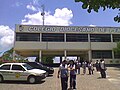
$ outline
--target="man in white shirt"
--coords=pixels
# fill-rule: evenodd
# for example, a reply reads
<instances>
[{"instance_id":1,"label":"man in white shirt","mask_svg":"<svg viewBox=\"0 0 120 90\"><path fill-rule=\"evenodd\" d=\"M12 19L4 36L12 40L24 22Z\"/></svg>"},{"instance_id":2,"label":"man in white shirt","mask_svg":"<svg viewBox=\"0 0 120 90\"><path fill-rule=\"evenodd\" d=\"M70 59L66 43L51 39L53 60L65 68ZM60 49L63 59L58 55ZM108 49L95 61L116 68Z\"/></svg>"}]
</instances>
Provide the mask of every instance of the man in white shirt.
<instances>
[{"instance_id":1,"label":"man in white shirt","mask_svg":"<svg viewBox=\"0 0 120 90\"><path fill-rule=\"evenodd\" d=\"M57 77L59 78L59 74L61 78L61 84L62 90L67 90L68 86L68 72L67 61L65 59L60 66L59 68Z\"/></svg>"}]
</instances>

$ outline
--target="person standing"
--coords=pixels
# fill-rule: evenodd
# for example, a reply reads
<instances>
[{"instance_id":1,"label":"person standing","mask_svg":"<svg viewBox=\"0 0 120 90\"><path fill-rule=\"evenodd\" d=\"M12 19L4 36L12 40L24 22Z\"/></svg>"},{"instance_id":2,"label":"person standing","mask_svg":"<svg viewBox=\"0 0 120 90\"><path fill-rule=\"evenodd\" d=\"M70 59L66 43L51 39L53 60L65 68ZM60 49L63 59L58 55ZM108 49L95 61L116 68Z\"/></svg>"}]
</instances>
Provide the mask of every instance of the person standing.
<instances>
[{"instance_id":1,"label":"person standing","mask_svg":"<svg viewBox=\"0 0 120 90\"><path fill-rule=\"evenodd\" d=\"M93 74L94 69L94 65L93 65L92 61L89 61L88 63L88 67L89 75Z\"/></svg>"},{"instance_id":2,"label":"person standing","mask_svg":"<svg viewBox=\"0 0 120 90\"><path fill-rule=\"evenodd\" d=\"M99 66L101 75L102 78L106 78L106 73L105 70L106 72L106 68L105 64L104 59L101 59L100 62Z\"/></svg>"},{"instance_id":3,"label":"person standing","mask_svg":"<svg viewBox=\"0 0 120 90\"><path fill-rule=\"evenodd\" d=\"M87 64L85 60L82 64L83 70L83 74L86 74L86 68Z\"/></svg>"},{"instance_id":4,"label":"person standing","mask_svg":"<svg viewBox=\"0 0 120 90\"><path fill-rule=\"evenodd\" d=\"M99 61L97 59L95 63L96 71L99 71Z\"/></svg>"},{"instance_id":5,"label":"person standing","mask_svg":"<svg viewBox=\"0 0 120 90\"><path fill-rule=\"evenodd\" d=\"M77 68L76 73L80 74L80 70L81 64L79 59L76 64L76 70Z\"/></svg>"},{"instance_id":6,"label":"person standing","mask_svg":"<svg viewBox=\"0 0 120 90\"><path fill-rule=\"evenodd\" d=\"M75 69L75 64L73 60L70 60L69 63L69 67L68 65L70 72L70 89L76 90L76 69L75 71L76 67Z\"/></svg>"},{"instance_id":7,"label":"person standing","mask_svg":"<svg viewBox=\"0 0 120 90\"><path fill-rule=\"evenodd\" d=\"M92 66L91 62L88 62L88 67L89 75L91 75L92 67Z\"/></svg>"},{"instance_id":8,"label":"person standing","mask_svg":"<svg viewBox=\"0 0 120 90\"><path fill-rule=\"evenodd\" d=\"M92 61L91 62L91 74L94 74L94 65Z\"/></svg>"},{"instance_id":9,"label":"person standing","mask_svg":"<svg viewBox=\"0 0 120 90\"><path fill-rule=\"evenodd\" d=\"M59 68L57 77L59 78L59 74L61 77L61 84L62 90L67 90L68 86L68 72L67 61L65 59L60 66Z\"/></svg>"}]
</instances>

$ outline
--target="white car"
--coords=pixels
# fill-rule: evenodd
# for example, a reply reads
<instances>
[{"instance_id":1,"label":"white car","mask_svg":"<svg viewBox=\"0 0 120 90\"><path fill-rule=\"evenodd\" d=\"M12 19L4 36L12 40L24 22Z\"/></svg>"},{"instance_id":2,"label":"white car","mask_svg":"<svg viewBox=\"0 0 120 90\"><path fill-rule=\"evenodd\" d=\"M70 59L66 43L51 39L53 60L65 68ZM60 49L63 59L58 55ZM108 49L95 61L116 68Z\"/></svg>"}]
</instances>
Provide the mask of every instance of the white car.
<instances>
[{"instance_id":1,"label":"white car","mask_svg":"<svg viewBox=\"0 0 120 90\"><path fill-rule=\"evenodd\" d=\"M46 78L46 71L38 69L31 69L33 68L29 65L25 63L3 63L5 64L1 64L0 67L0 82L4 81L5 80L14 80L12 81L16 80L19 81L17 80L24 81L28 81L30 83L36 83L37 80L39 80L39 81Z\"/></svg>"}]
</instances>

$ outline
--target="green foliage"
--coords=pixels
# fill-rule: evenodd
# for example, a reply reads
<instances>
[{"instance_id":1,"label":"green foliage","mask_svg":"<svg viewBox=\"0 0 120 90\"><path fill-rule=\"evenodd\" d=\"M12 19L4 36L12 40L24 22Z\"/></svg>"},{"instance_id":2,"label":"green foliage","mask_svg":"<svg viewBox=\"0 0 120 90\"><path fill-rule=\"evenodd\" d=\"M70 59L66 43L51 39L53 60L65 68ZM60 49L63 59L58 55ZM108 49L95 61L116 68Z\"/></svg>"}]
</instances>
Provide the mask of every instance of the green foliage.
<instances>
[{"instance_id":1,"label":"green foliage","mask_svg":"<svg viewBox=\"0 0 120 90\"><path fill-rule=\"evenodd\" d=\"M112 10L117 9L118 11L118 16L117 14L114 18L114 22L115 21L119 23L120 23L120 0L75 0L75 2L82 2L83 3L82 6L83 9L87 9L87 12L90 13L91 13L92 9L93 10L96 12L99 12L97 11L101 8L103 8L103 12L104 11L107 9L114 9Z\"/></svg>"},{"instance_id":2,"label":"green foliage","mask_svg":"<svg viewBox=\"0 0 120 90\"><path fill-rule=\"evenodd\" d=\"M13 48L9 50L4 53L2 57L4 61L5 60L12 60L13 58Z\"/></svg>"},{"instance_id":3,"label":"green foliage","mask_svg":"<svg viewBox=\"0 0 120 90\"><path fill-rule=\"evenodd\" d=\"M118 54L120 54L120 41L119 43L118 41L117 46L116 48L113 48L113 51Z\"/></svg>"},{"instance_id":4,"label":"green foliage","mask_svg":"<svg viewBox=\"0 0 120 90\"><path fill-rule=\"evenodd\" d=\"M53 64L53 60L54 56L43 56L42 59L42 63L47 64Z\"/></svg>"},{"instance_id":5,"label":"green foliage","mask_svg":"<svg viewBox=\"0 0 120 90\"><path fill-rule=\"evenodd\" d=\"M13 60L13 48L11 48L11 49L7 51L3 54L2 59L7 61L10 62L25 62L28 61L24 59L26 58L19 55L16 55L15 58L17 60Z\"/></svg>"}]
</instances>

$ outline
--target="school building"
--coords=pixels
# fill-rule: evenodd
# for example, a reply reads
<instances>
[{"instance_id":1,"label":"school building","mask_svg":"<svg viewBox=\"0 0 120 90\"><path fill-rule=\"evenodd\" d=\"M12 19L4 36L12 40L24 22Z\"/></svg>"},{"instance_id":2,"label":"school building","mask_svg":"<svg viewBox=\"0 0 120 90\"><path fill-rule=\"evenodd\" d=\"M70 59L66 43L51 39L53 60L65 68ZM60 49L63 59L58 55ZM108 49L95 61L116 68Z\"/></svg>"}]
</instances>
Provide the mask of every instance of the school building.
<instances>
[{"instance_id":1,"label":"school building","mask_svg":"<svg viewBox=\"0 0 120 90\"><path fill-rule=\"evenodd\" d=\"M33 25L16 25L15 36L14 50L14 54L16 53L23 56L28 57L39 57L39 61L41 61L41 57L44 56L60 56L60 57L75 56L79 58L77 59L84 60L91 60L96 61L94 60L99 60L102 58L104 58L106 63L111 64L120 64L120 56L116 54L113 50L117 45L116 42L120 41L120 27L98 27L80 26L59 26Z\"/></svg>"}]
</instances>

